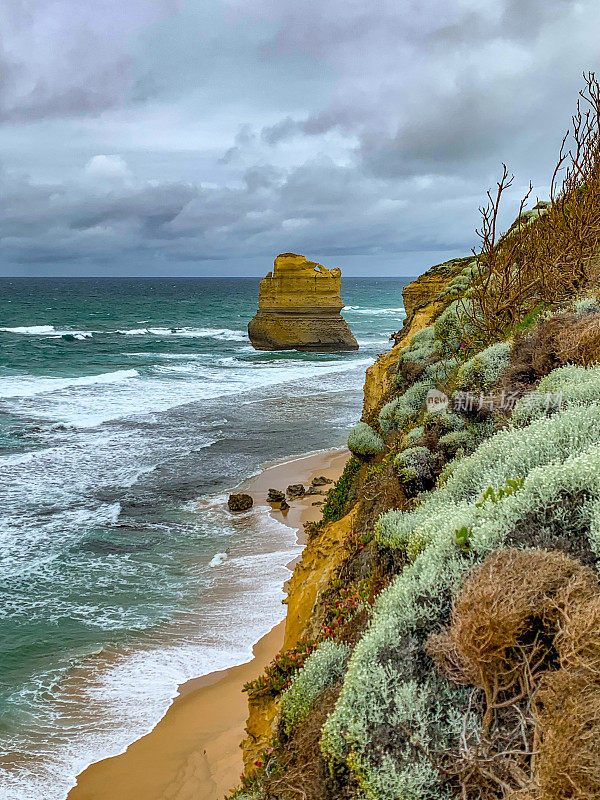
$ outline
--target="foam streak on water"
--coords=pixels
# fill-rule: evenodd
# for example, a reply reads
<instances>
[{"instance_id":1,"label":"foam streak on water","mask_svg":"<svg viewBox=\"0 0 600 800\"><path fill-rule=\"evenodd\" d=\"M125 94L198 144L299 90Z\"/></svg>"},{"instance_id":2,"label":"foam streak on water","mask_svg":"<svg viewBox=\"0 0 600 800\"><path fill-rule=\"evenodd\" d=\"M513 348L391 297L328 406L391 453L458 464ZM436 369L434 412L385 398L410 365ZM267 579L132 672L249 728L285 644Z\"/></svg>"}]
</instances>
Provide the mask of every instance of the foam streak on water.
<instances>
[{"instance_id":1,"label":"foam streak on water","mask_svg":"<svg viewBox=\"0 0 600 800\"><path fill-rule=\"evenodd\" d=\"M226 509L227 490L268 461L304 452L340 446L360 412L364 370L399 326L402 282L347 282L343 295L351 307L344 311L362 348L356 353L257 353L250 347L244 328L255 310L258 281L88 281L10 280L0 286L0 641L0 800L62 800L78 772L92 761L120 751L159 721L181 681L249 659L253 643L283 617L282 585L289 573L285 566L298 552L293 532L257 508L236 517Z\"/></svg>"}]
</instances>

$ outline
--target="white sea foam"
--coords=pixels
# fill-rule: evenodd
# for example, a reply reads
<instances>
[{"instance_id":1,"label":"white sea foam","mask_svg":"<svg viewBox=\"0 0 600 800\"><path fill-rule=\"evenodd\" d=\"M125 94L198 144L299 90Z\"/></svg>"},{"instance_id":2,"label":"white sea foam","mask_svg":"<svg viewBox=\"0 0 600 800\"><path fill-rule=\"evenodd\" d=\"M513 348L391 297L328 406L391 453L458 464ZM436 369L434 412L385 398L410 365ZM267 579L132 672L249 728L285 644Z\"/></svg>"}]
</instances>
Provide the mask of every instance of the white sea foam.
<instances>
[{"instance_id":1,"label":"white sea foam","mask_svg":"<svg viewBox=\"0 0 600 800\"><path fill-rule=\"evenodd\" d=\"M111 384L129 380L139 376L139 372L134 369L129 369L95 375L67 378L36 376L31 375L11 376L3 376L0 383L0 398L25 398L52 393L75 387L93 386L99 384Z\"/></svg>"},{"instance_id":2,"label":"white sea foam","mask_svg":"<svg viewBox=\"0 0 600 800\"><path fill-rule=\"evenodd\" d=\"M208 565L210 567L215 567L219 566L228 558L228 554L225 552L221 552L223 553L218 553L213 556Z\"/></svg>"},{"instance_id":3,"label":"white sea foam","mask_svg":"<svg viewBox=\"0 0 600 800\"><path fill-rule=\"evenodd\" d=\"M27 335L57 337L72 336L77 339L81 340L92 337L94 331L68 330L57 330L53 325L40 325L38 326L28 326L6 327L0 328L0 332Z\"/></svg>"},{"instance_id":4,"label":"white sea foam","mask_svg":"<svg viewBox=\"0 0 600 800\"><path fill-rule=\"evenodd\" d=\"M55 332L54 326L48 325L43 325L41 326L31 326L7 327L0 328L0 332L14 333L17 334L43 335Z\"/></svg>"},{"instance_id":5,"label":"white sea foam","mask_svg":"<svg viewBox=\"0 0 600 800\"><path fill-rule=\"evenodd\" d=\"M186 338L209 338L221 341L239 342L248 341L248 336L244 331L225 328L197 328L187 327L177 328L153 327L151 328L140 328L116 331L116 333L131 336L170 336Z\"/></svg>"},{"instance_id":6,"label":"white sea foam","mask_svg":"<svg viewBox=\"0 0 600 800\"><path fill-rule=\"evenodd\" d=\"M176 694L178 686L191 678L249 661L254 643L283 618L283 582L291 574L286 564L300 552L292 530L257 509L253 519L252 535L241 541L239 551L220 563L218 570L211 571L211 588L196 613L182 621L153 631L151 640L146 637L142 646L130 646L118 653L105 653L98 647L74 651L50 672L40 674L13 699L19 709L33 708L43 698L44 714L31 714L27 743L12 739L11 745L22 766L5 774L0 791L0 800L63 800L79 773L92 762L123 752L130 743L151 730L166 711Z\"/></svg>"},{"instance_id":7,"label":"white sea foam","mask_svg":"<svg viewBox=\"0 0 600 800\"><path fill-rule=\"evenodd\" d=\"M273 361L241 362L234 358L227 363L211 366L182 363L179 368L176 363L170 368L165 365L154 367L149 375L143 376L135 369L118 371L101 375L70 379L23 376L3 378L0 390L0 398L19 400L10 407L10 413L69 424L78 427L94 427L109 421L131 417L145 416L195 402L240 394L244 392L267 388L282 383L288 385L318 377L358 369L372 363L372 358L326 361L299 361L294 359Z\"/></svg>"},{"instance_id":8,"label":"white sea foam","mask_svg":"<svg viewBox=\"0 0 600 800\"><path fill-rule=\"evenodd\" d=\"M388 338L376 340L372 339L373 340L358 340L359 346L364 348L373 347L380 347L385 345L389 345L389 336Z\"/></svg>"},{"instance_id":9,"label":"white sea foam","mask_svg":"<svg viewBox=\"0 0 600 800\"><path fill-rule=\"evenodd\" d=\"M89 331L83 330L58 329L52 325L37 325L31 326L1 327L0 332L27 335L58 337L72 336L76 339L81 340L91 337L95 334L118 334L130 336L147 336L193 338L210 338L218 341L235 342L248 342L247 333L243 330L237 330L226 328L196 327L150 327L126 329Z\"/></svg>"},{"instance_id":10,"label":"white sea foam","mask_svg":"<svg viewBox=\"0 0 600 800\"><path fill-rule=\"evenodd\" d=\"M383 316L403 314L405 313L404 307L386 308L375 309L371 308L362 308L358 306L348 306L343 309L343 311L348 311L359 314L377 316Z\"/></svg>"},{"instance_id":11,"label":"white sea foam","mask_svg":"<svg viewBox=\"0 0 600 800\"><path fill-rule=\"evenodd\" d=\"M152 353L152 359L165 360L183 360L192 361L205 360L212 354L188 353ZM143 352L127 352L122 355L131 358L141 358L148 359L147 353Z\"/></svg>"}]
</instances>

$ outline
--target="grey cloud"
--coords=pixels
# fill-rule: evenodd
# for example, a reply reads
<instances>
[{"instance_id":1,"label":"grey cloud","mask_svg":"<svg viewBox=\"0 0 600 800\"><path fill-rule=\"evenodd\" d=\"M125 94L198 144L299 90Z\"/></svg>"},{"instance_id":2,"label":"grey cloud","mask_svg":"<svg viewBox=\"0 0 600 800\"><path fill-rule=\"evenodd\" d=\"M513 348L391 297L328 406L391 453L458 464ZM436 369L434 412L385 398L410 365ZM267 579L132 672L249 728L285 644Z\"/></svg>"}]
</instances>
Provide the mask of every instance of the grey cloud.
<instances>
[{"instance_id":1,"label":"grey cloud","mask_svg":"<svg viewBox=\"0 0 600 800\"><path fill-rule=\"evenodd\" d=\"M261 136L262 141L268 145L275 145L299 135L318 136L337 128L342 131L350 133L355 129L358 115L357 110L346 107L332 108L318 114L302 120L296 120L289 116L270 126L262 127ZM362 115L364 120L368 115L365 108Z\"/></svg>"},{"instance_id":2,"label":"grey cloud","mask_svg":"<svg viewBox=\"0 0 600 800\"><path fill-rule=\"evenodd\" d=\"M243 177L246 186L249 192L255 192L261 189L266 189L271 187L280 179L280 171L276 169L271 165L267 164L263 164L254 166L246 170Z\"/></svg>"},{"instance_id":3,"label":"grey cloud","mask_svg":"<svg viewBox=\"0 0 600 800\"><path fill-rule=\"evenodd\" d=\"M261 137L264 142L269 145L274 145L293 137L303 131L302 122L292 119L289 115L274 125L262 127Z\"/></svg>"},{"instance_id":4,"label":"grey cloud","mask_svg":"<svg viewBox=\"0 0 600 800\"><path fill-rule=\"evenodd\" d=\"M48 185L34 184L23 176L14 176L5 172L0 177L0 252L21 263L65 260L100 256L106 258L111 253L143 247L173 234L165 230L197 195L199 190L185 184L115 186L103 192L85 182Z\"/></svg>"},{"instance_id":5,"label":"grey cloud","mask_svg":"<svg viewBox=\"0 0 600 800\"><path fill-rule=\"evenodd\" d=\"M173 222L183 209L197 194L197 190L189 186L178 184L153 186L111 194L107 196L96 196L84 200L84 207L79 214L70 220L69 224L72 229L88 229L106 224L121 223L131 221L138 223L139 227L149 232L156 231L162 226ZM70 202L71 210L74 204Z\"/></svg>"},{"instance_id":6,"label":"grey cloud","mask_svg":"<svg viewBox=\"0 0 600 800\"><path fill-rule=\"evenodd\" d=\"M515 159L519 167L529 158L536 178L549 166L549 147L527 151L537 133L555 139L568 122L568 109L573 106L582 70L600 64L593 36L585 35L585 26L595 30L600 24L599 8L590 0L544 0L492 2L439 4L430 0L416 9L407 3L397 4L395 15L386 4L356 17L353 37L338 35L343 14L335 2L315 18L307 15L286 41L287 51L305 41L307 58L314 54L343 66L331 104L302 118L288 116L262 129L263 142L273 146L300 136L317 137L334 130L359 140L357 155L364 168L380 176L397 177L423 173L452 174L463 169L488 171L492 162ZM362 73L348 64L352 51L362 67ZM365 81L371 84L372 92L365 92ZM316 40L310 36L319 23ZM289 13L295 23L299 11ZM369 47L374 34L377 40L374 48ZM323 42L329 42L329 52L325 54Z\"/></svg>"},{"instance_id":7,"label":"grey cloud","mask_svg":"<svg viewBox=\"0 0 600 800\"><path fill-rule=\"evenodd\" d=\"M0 66L2 73L0 100L0 120L26 120L97 113L104 109L147 98L153 91L151 76L137 73L133 42L160 19L175 11L177 7L175 0L129 0L126 4L115 0L106 0L101 8L75 0L58 0L50 4L43 0L11 0L0 7Z\"/></svg>"},{"instance_id":8,"label":"grey cloud","mask_svg":"<svg viewBox=\"0 0 600 800\"><path fill-rule=\"evenodd\" d=\"M6 121L0 139L6 170L0 174L0 260L7 272L15 264L71 264L70 270L87 269L89 264L161 263L166 271L178 265L249 258L269 262L278 251L297 250L325 258L365 260L375 272L379 263L409 263L409 254L460 254L473 246L478 207L502 160L508 162L523 185L531 176L541 196L562 134L574 106L582 70L599 66L596 30L600 29L600 8L595 0L387 0L370 5L351 0L252 0L212 4L194 0L109 0L99 5L70 0L11 0L0 11L0 117Z\"/></svg>"}]
</instances>

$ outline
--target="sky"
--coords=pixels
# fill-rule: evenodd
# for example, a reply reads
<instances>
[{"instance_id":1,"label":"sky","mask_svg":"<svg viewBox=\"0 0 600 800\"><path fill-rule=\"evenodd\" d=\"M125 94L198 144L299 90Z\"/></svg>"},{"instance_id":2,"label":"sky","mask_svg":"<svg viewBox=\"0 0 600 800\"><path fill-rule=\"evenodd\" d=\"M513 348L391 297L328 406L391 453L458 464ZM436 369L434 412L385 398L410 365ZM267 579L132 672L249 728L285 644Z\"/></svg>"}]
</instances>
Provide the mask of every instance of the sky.
<instances>
[{"instance_id":1,"label":"sky","mask_svg":"<svg viewBox=\"0 0 600 800\"><path fill-rule=\"evenodd\" d=\"M600 69L600 2L594 0L189 0L6 0L0 6L0 275L45 276L72 275L263 275L279 252L294 251L351 275L416 275L433 264L467 253L477 244L478 209L505 162L516 177L501 220L510 225L530 179L539 198L545 198L560 142L574 110L584 70Z\"/></svg>"}]
</instances>

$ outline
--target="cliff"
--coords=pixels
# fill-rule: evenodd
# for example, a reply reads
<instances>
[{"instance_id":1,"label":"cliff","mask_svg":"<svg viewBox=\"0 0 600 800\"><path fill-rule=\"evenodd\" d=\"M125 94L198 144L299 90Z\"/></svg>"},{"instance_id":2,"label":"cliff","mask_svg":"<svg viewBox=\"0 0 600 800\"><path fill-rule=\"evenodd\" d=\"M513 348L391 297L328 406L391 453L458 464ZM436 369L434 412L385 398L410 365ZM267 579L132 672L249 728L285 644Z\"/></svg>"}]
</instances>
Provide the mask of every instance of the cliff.
<instances>
[{"instance_id":1,"label":"cliff","mask_svg":"<svg viewBox=\"0 0 600 800\"><path fill-rule=\"evenodd\" d=\"M600 87L592 73L581 96L593 106L588 126L575 132L575 147L558 161L568 169L557 201L520 216L507 234L495 237L500 196L510 184L506 169L493 205L482 209L482 253L435 266L403 290L406 319L392 346L366 373L364 415L349 433L350 460L323 508L323 521L310 529L308 544L290 582L285 648L278 672L258 683L268 706L250 710L255 750L236 800L401 800L499 800L589 800L600 797L600 299L598 292L598 256L600 249Z\"/></svg>"},{"instance_id":2,"label":"cliff","mask_svg":"<svg viewBox=\"0 0 600 800\"><path fill-rule=\"evenodd\" d=\"M318 617L317 610L322 593L329 586L345 556L345 543L352 527L356 512L352 511L338 521L325 526L318 536L311 538L307 543L287 587L288 595L285 601L287 608L283 651L291 651L304 639L313 640L317 634ZM254 765L273 738L273 728L279 709L278 701L270 696L250 698L249 703L249 714L246 726L246 737L241 745L246 773L251 774L254 770Z\"/></svg>"},{"instance_id":3,"label":"cliff","mask_svg":"<svg viewBox=\"0 0 600 800\"><path fill-rule=\"evenodd\" d=\"M319 800L372 796L376 800L404 797L409 786L415 798L498 797L494 782L480 794L479 749L481 730L494 736L482 758L483 768L516 793L525 800L556 800L553 786L591 788L586 798L600 796L600 768L590 772L579 764L597 763L598 746L583 734L591 725L599 742L600 668L598 545L592 516L580 517L578 495L583 491L600 510L600 371L596 365L600 351L600 303L592 296L576 297L552 315L529 312L514 331L484 347L470 344L461 355L451 331L457 314L456 293L470 258L433 268L407 286L403 294L408 317L393 346L366 372L364 417L384 443L379 453L353 456L331 496L338 511L315 526L289 584L284 654L291 668L268 693L250 699L244 755L246 770L238 800L287 800L299 796ZM424 403L409 404L432 384L426 370L435 375L438 388L450 396L453 390L522 397L516 407L428 413ZM553 386L567 406L552 414L544 405ZM488 652L470 648L481 635L502 658L491 663ZM574 665L562 654L577 640L583 660ZM532 692L529 682L531 636L535 658ZM511 693L513 673L525 688ZM507 746L518 735L524 743L523 750ZM510 618L511 629L499 634L497 626ZM566 697L570 705L568 721L560 711ZM471 707L464 685L480 705ZM560 608L559 615L546 615L545 607ZM535 648L544 640L548 657ZM466 757L475 771L461 769ZM510 709L492 716L487 709ZM539 759L530 758L536 741Z\"/></svg>"},{"instance_id":4,"label":"cliff","mask_svg":"<svg viewBox=\"0 0 600 800\"><path fill-rule=\"evenodd\" d=\"M405 287L402 293L406 316L402 329L393 335L394 345L391 350L380 355L372 366L366 370L364 389L364 415L367 416L374 411L391 390L393 377L399 358L400 349L408 345L415 333L430 325L440 313L453 299L453 293L448 291L448 287L472 259L467 257L451 260L432 267Z\"/></svg>"},{"instance_id":5,"label":"cliff","mask_svg":"<svg viewBox=\"0 0 600 800\"><path fill-rule=\"evenodd\" d=\"M341 296L341 270L337 268L329 269L300 255L286 253L278 256L274 262L274 268L260 283L258 312L248 325L248 332L252 345L258 350L273 350L288 349L320 351L358 350L358 345L347 323L340 314L343 307Z\"/></svg>"}]
</instances>

